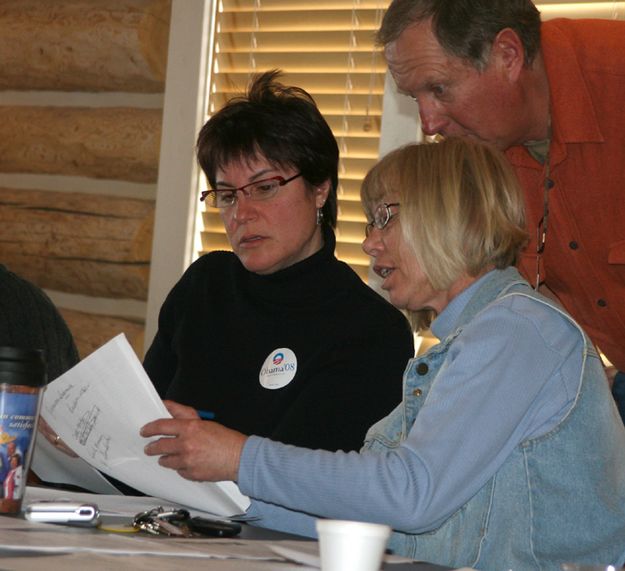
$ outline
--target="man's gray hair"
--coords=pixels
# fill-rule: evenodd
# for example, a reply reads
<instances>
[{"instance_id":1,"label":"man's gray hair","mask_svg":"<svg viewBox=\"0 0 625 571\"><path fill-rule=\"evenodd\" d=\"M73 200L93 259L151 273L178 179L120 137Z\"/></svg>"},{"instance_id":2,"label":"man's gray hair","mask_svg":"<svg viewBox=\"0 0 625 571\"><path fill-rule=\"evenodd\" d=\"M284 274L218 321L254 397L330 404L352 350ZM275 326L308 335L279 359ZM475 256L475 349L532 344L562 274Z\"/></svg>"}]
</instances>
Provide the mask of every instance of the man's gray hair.
<instances>
[{"instance_id":1,"label":"man's gray hair","mask_svg":"<svg viewBox=\"0 0 625 571\"><path fill-rule=\"evenodd\" d=\"M497 34L505 28L511 28L519 35L525 50L525 64L530 66L540 48L540 13L530 0L393 0L388 8L376 37L378 44L384 46L397 40L407 27L431 19L433 32L441 46L447 52L471 63L475 68L482 70L486 65L492 44Z\"/></svg>"}]
</instances>

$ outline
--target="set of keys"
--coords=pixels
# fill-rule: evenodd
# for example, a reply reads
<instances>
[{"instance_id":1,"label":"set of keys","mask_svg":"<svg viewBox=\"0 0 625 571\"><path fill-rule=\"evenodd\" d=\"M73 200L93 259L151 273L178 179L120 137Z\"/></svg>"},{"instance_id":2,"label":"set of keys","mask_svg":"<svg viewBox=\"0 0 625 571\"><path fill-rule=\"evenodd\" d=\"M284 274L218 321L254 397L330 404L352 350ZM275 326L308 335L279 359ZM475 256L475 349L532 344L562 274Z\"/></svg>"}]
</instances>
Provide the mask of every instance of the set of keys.
<instances>
[{"instance_id":1,"label":"set of keys","mask_svg":"<svg viewBox=\"0 0 625 571\"><path fill-rule=\"evenodd\" d=\"M160 535L183 538L200 537L229 537L237 535L242 530L239 523L227 520L215 520L199 517L191 517L189 511L181 508L165 508L161 506L139 513L134 517L132 526L136 529L144 531L153 535Z\"/></svg>"},{"instance_id":2,"label":"set of keys","mask_svg":"<svg viewBox=\"0 0 625 571\"><path fill-rule=\"evenodd\" d=\"M190 513L184 509L165 508L160 506L155 508L141 512L134 517L132 524L134 528L147 532L153 535L161 535L183 537L193 537L192 533L186 522L190 519Z\"/></svg>"}]
</instances>

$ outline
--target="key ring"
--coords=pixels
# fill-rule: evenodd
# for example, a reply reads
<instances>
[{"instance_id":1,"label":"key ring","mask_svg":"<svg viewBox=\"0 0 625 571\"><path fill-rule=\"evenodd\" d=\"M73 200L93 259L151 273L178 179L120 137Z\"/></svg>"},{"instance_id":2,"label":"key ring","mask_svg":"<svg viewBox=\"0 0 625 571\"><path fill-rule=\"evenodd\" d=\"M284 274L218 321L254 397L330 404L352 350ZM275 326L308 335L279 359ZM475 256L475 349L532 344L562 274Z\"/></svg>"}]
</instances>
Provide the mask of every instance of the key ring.
<instances>
[{"instance_id":1,"label":"key ring","mask_svg":"<svg viewBox=\"0 0 625 571\"><path fill-rule=\"evenodd\" d=\"M189 537L193 536L191 530L184 523L190 518L190 514L186 509L166 508L160 506L155 508L141 512L134 517L132 526L137 529L148 532L153 535L160 535L184 537Z\"/></svg>"}]
</instances>

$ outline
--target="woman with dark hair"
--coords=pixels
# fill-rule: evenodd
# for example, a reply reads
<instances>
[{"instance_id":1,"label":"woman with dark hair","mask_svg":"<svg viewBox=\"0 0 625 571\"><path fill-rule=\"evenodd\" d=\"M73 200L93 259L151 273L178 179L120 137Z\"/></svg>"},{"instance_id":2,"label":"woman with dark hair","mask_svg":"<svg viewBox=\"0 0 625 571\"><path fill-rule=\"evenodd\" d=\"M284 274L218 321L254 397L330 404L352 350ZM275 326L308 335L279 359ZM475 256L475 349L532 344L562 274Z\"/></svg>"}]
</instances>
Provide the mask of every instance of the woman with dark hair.
<instances>
[{"instance_id":1,"label":"woman with dark hair","mask_svg":"<svg viewBox=\"0 0 625 571\"><path fill-rule=\"evenodd\" d=\"M369 288L348 266L334 256L337 209L338 148L331 130L307 92L276 82L277 72L269 72L255 78L246 96L232 99L203 126L197 141L197 157L211 187L201 198L219 210L233 252L213 252L201 257L188 269L162 306L157 334L143 364L161 397L211 412L218 421L231 428L293 444L330 450L359 448L369 425L385 415L401 400L401 378L405 361L413 355L412 333L404 316Z\"/></svg>"}]
</instances>

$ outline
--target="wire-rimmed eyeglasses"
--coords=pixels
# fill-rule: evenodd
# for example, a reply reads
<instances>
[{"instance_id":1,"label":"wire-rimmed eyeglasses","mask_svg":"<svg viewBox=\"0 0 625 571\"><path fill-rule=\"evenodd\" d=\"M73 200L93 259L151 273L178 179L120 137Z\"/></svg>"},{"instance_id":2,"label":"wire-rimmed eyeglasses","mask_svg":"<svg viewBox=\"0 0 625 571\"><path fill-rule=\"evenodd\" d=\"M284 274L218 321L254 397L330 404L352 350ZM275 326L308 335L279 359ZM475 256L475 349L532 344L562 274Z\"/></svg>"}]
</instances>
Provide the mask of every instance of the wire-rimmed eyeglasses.
<instances>
[{"instance_id":1,"label":"wire-rimmed eyeglasses","mask_svg":"<svg viewBox=\"0 0 625 571\"><path fill-rule=\"evenodd\" d=\"M391 208L400 206L400 203L380 203L373 212L373 220L366 225L365 230L366 237L369 236L374 227L381 230L385 228L394 216L395 217L399 212L392 212Z\"/></svg>"},{"instance_id":2,"label":"wire-rimmed eyeglasses","mask_svg":"<svg viewBox=\"0 0 625 571\"><path fill-rule=\"evenodd\" d=\"M208 204L213 207L223 209L234 206L238 199L237 193L240 192L244 194L246 198L255 201L260 201L269 199L276 195L279 188L294 180L303 174L300 172L286 179L280 175L252 182L237 188L213 189L201 192L200 201L208 200Z\"/></svg>"}]
</instances>

